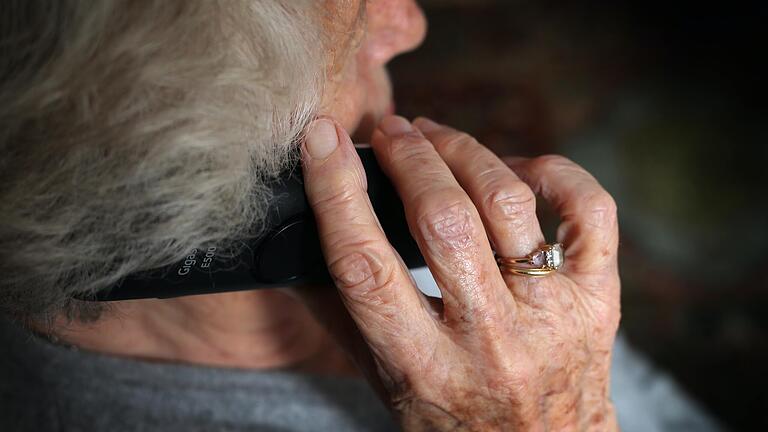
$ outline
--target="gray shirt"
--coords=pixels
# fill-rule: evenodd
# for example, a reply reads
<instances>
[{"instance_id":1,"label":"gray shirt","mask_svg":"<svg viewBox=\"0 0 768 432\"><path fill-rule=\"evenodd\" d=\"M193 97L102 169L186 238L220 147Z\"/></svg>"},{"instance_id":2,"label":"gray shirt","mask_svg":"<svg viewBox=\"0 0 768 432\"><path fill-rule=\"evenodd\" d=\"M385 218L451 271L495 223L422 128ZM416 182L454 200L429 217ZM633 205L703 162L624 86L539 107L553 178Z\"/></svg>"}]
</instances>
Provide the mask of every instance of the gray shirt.
<instances>
[{"instance_id":1,"label":"gray shirt","mask_svg":"<svg viewBox=\"0 0 768 432\"><path fill-rule=\"evenodd\" d=\"M363 381L350 378L319 376L287 372L228 369L143 361L97 354L50 343L0 319L0 431L339 431L383 431L398 430L383 405ZM715 431L720 429L676 387L673 381L654 368L619 337L615 346L612 376L612 394L623 432L688 431Z\"/></svg>"},{"instance_id":2,"label":"gray shirt","mask_svg":"<svg viewBox=\"0 0 768 432\"><path fill-rule=\"evenodd\" d=\"M141 361L98 354L53 344L0 319L0 431L321 431L385 431L398 430L384 406L364 381L345 377L318 376L280 371L253 371Z\"/></svg>"}]
</instances>

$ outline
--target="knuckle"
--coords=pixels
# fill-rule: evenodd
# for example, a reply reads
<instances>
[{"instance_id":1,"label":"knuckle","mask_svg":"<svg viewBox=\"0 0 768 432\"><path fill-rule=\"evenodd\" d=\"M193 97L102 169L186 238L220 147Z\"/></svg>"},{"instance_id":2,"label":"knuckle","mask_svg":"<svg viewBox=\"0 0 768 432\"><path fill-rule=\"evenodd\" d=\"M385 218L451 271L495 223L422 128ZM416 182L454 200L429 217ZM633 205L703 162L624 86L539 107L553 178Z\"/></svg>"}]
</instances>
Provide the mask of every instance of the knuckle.
<instances>
[{"instance_id":1,"label":"knuckle","mask_svg":"<svg viewBox=\"0 0 768 432\"><path fill-rule=\"evenodd\" d=\"M549 171L558 170L565 168L571 169L577 165L569 159L561 155L553 154L540 156L534 159L533 164L539 170L549 172Z\"/></svg>"},{"instance_id":2,"label":"knuckle","mask_svg":"<svg viewBox=\"0 0 768 432\"><path fill-rule=\"evenodd\" d=\"M592 226L599 228L611 228L617 225L617 204L611 195L603 189L585 197L584 202L585 209L587 210L587 223Z\"/></svg>"},{"instance_id":3,"label":"knuckle","mask_svg":"<svg viewBox=\"0 0 768 432\"><path fill-rule=\"evenodd\" d=\"M372 250L376 248L369 246L364 242L349 247L355 251L343 255L328 265L329 272L338 288L357 298L368 298L373 293L391 284L394 279L394 271L391 265L384 265Z\"/></svg>"},{"instance_id":4,"label":"knuckle","mask_svg":"<svg viewBox=\"0 0 768 432\"><path fill-rule=\"evenodd\" d=\"M550 154L537 157L531 161L531 171L540 177L549 177L555 175L576 175L580 177L582 175L589 175L584 169L569 159L563 156L555 154Z\"/></svg>"},{"instance_id":5,"label":"knuckle","mask_svg":"<svg viewBox=\"0 0 768 432\"><path fill-rule=\"evenodd\" d=\"M431 246L438 246L449 251L463 250L475 246L475 235L476 229L474 225L472 207L465 199L446 202L453 202L447 205L443 204L434 207L434 210L427 208L418 219L417 225L427 243Z\"/></svg>"},{"instance_id":6,"label":"knuckle","mask_svg":"<svg viewBox=\"0 0 768 432\"><path fill-rule=\"evenodd\" d=\"M515 181L502 185L492 187L485 204L490 214L499 219L504 220L515 221L529 216L535 214L536 202L536 198L532 190L524 183L520 181Z\"/></svg>"},{"instance_id":7,"label":"knuckle","mask_svg":"<svg viewBox=\"0 0 768 432\"><path fill-rule=\"evenodd\" d=\"M504 367L500 376L490 383L490 387L495 387L511 396L512 400L521 402L526 396L531 394L532 389L535 387L539 377L536 368L533 363L521 362L518 361L514 364L510 364Z\"/></svg>"}]
</instances>

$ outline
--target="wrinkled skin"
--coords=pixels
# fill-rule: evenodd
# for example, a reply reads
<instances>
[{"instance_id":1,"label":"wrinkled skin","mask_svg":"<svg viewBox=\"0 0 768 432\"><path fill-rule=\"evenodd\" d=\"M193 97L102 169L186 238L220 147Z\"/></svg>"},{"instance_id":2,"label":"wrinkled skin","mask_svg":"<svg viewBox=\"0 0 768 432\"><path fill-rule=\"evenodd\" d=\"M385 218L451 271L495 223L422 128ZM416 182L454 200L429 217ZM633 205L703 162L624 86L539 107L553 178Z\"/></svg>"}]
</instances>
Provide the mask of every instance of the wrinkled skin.
<instances>
[{"instance_id":1,"label":"wrinkled skin","mask_svg":"<svg viewBox=\"0 0 768 432\"><path fill-rule=\"evenodd\" d=\"M409 225L441 290L443 302L429 301L420 293L381 230L367 200L365 179L359 159L342 125L325 117L313 123L303 150L307 194L316 216L325 257L339 292L338 299L310 289L303 293L309 304L349 352L407 430L467 431L484 430L538 431L553 430L617 431L616 419L609 396L609 375L612 345L619 321L618 232L614 201L590 174L569 160L558 156L501 160L468 135L422 118L411 123L401 117L387 116L376 127L372 142L378 161L393 182L404 203ZM535 193L549 201L562 217L556 240L565 244L565 266L556 274L541 278L514 275L500 271L493 254L512 257L524 256L545 242L535 214Z\"/></svg>"}]
</instances>

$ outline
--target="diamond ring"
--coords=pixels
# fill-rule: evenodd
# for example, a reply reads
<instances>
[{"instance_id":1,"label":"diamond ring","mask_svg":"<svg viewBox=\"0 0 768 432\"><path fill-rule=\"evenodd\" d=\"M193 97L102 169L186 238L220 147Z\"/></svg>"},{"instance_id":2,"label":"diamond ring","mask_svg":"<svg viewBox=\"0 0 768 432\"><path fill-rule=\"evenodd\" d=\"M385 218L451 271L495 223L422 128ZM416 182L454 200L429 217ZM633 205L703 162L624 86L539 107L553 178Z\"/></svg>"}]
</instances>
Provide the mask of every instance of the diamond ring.
<instances>
[{"instance_id":1,"label":"diamond ring","mask_svg":"<svg viewBox=\"0 0 768 432\"><path fill-rule=\"evenodd\" d=\"M564 262L564 249L562 243L550 244L544 245L533 252L526 257L522 258L510 258L497 255L496 259L499 266L502 271L507 271L517 275L534 276L546 276L556 271L561 268Z\"/></svg>"}]
</instances>

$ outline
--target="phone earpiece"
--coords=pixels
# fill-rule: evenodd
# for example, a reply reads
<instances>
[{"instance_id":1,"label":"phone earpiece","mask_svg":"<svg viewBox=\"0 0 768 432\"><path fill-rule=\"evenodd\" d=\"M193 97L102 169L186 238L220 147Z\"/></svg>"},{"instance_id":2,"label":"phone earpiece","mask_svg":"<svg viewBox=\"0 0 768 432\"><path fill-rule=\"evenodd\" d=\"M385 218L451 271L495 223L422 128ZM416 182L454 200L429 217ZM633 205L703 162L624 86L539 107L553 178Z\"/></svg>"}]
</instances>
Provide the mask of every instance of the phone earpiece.
<instances>
[{"instance_id":1,"label":"phone earpiece","mask_svg":"<svg viewBox=\"0 0 768 432\"><path fill-rule=\"evenodd\" d=\"M273 196L264 225L264 234L255 239L244 241L241 249L235 256L223 258L218 247L196 248L181 262L164 268L129 276L116 286L89 296L80 296L82 300L109 301L148 298L163 298L304 284L331 285L331 280L323 259L313 215L305 195L301 168L297 166L287 171L271 184ZM379 166L369 145L355 145L366 172L369 197L388 239L409 268L422 267L425 262L408 229L403 207L392 185Z\"/></svg>"}]
</instances>

